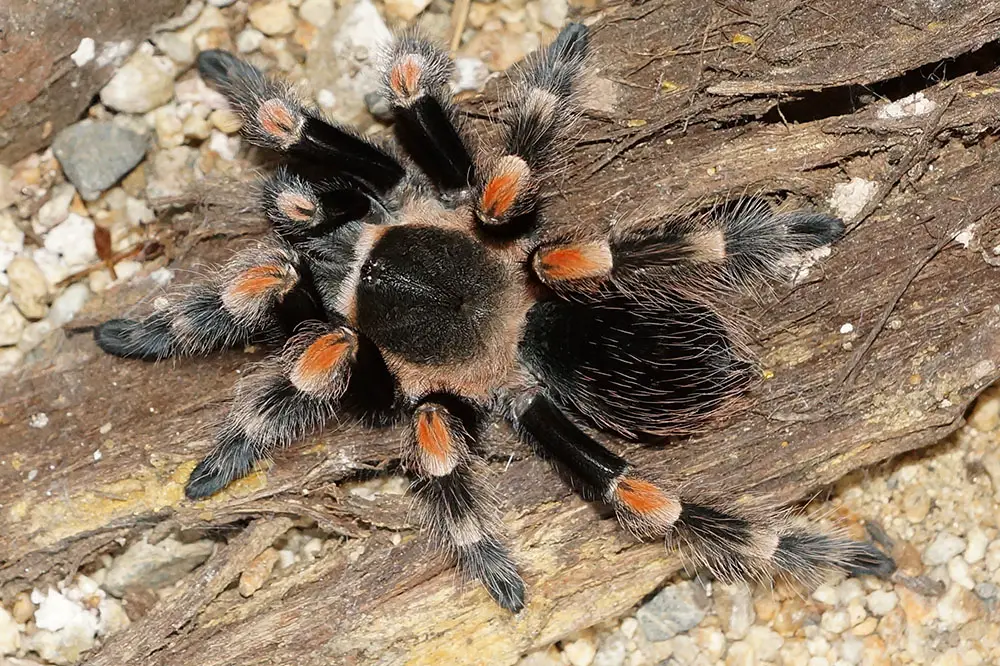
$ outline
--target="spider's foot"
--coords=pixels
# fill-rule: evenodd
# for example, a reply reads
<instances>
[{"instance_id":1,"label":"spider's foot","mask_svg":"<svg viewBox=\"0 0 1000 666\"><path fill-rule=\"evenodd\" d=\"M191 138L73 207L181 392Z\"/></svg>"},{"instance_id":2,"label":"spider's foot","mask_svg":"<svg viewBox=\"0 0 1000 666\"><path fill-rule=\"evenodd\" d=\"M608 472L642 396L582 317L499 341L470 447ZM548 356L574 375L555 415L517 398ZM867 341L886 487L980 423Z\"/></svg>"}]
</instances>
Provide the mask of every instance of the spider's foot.
<instances>
[{"instance_id":1,"label":"spider's foot","mask_svg":"<svg viewBox=\"0 0 1000 666\"><path fill-rule=\"evenodd\" d=\"M487 536L476 542L458 548L458 557L462 570L471 577L480 581L500 606L513 613L519 613L524 607L525 584L507 550L497 539Z\"/></svg>"},{"instance_id":2,"label":"spider's foot","mask_svg":"<svg viewBox=\"0 0 1000 666\"><path fill-rule=\"evenodd\" d=\"M103 352L119 357L146 360L158 360L172 355L173 347L173 339L164 320L154 315L143 321L124 319L112 319L95 327L93 335L96 343Z\"/></svg>"},{"instance_id":3,"label":"spider's foot","mask_svg":"<svg viewBox=\"0 0 1000 666\"><path fill-rule=\"evenodd\" d=\"M893 559L879 550L871 542L857 542L855 552L849 554L848 560L843 565L844 570L851 576L872 575L882 579L886 579L897 570L897 565Z\"/></svg>"},{"instance_id":4,"label":"spider's foot","mask_svg":"<svg viewBox=\"0 0 1000 666\"><path fill-rule=\"evenodd\" d=\"M210 458L206 458L199 463L192 472L185 487L185 495L192 500L201 499L217 493L231 483L234 478L232 473L219 466L217 462Z\"/></svg>"}]
</instances>

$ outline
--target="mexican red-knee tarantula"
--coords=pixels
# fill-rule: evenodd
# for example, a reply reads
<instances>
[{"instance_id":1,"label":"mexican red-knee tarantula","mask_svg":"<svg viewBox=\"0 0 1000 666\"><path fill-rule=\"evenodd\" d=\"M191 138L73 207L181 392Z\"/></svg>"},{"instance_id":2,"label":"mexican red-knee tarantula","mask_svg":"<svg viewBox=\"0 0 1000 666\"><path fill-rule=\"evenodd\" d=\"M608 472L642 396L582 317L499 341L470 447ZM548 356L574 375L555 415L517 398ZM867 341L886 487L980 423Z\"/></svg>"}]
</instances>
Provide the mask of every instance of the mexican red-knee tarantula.
<instances>
[{"instance_id":1,"label":"mexican red-knee tarantula","mask_svg":"<svg viewBox=\"0 0 1000 666\"><path fill-rule=\"evenodd\" d=\"M574 23L520 69L500 122L502 151L490 157L474 155L446 89L452 66L446 54L412 35L398 38L387 54L382 90L392 107L400 152L329 123L255 68L224 51L204 51L197 62L201 75L219 88L242 117L248 140L284 154L287 163L262 186L262 207L274 230L261 247L239 254L212 280L141 320L109 320L94 332L101 349L123 357L154 359L204 353L278 336L284 348L243 381L213 450L194 470L185 488L188 498L207 497L248 472L275 449L322 427L343 410L359 411L376 424L399 418L409 421L403 461L415 476L425 521L465 574L479 580L502 607L518 612L524 605L524 584L499 534L498 508L481 473L477 437L490 414L501 414L536 452L555 462L586 497L609 503L626 529L641 537L670 536L687 545L715 575L727 578L787 575L812 580L825 571L886 575L894 564L874 547L827 534L793 521L763 518L715 501L695 501L657 483L587 434L583 424L632 440L688 431L751 382L754 368L707 297L723 287L738 288L776 273L783 257L834 241L843 232L840 220L813 212L774 213L762 200L747 199L692 219L668 218L639 230L569 230L546 217L539 198L576 113L574 102L584 75L588 28Z\"/></svg>"}]
</instances>

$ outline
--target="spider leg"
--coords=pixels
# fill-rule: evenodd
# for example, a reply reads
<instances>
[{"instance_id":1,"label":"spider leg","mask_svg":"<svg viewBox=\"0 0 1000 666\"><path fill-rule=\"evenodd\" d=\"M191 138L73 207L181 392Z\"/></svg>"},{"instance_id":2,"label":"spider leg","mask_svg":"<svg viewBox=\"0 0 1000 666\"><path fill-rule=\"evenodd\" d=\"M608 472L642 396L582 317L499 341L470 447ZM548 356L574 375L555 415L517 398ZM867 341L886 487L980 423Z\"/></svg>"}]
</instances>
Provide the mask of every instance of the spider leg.
<instances>
[{"instance_id":1,"label":"spider leg","mask_svg":"<svg viewBox=\"0 0 1000 666\"><path fill-rule=\"evenodd\" d=\"M474 169L471 153L457 126L458 114L451 101L448 82L454 66L447 54L428 42L413 35L404 35L395 40L389 51L383 79L383 96L389 101L394 115L396 136L404 148L440 191L447 192L466 190L473 181Z\"/></svg>"},{"instance_id":2,"label":"spider leg","mask_svg":"<svg viewBox=\"0 0 1000 666\"><path fill-rule=\"evenodd\" d=\"M472 451L476 416L469 407L453 396L431 395L420 402L413 414L404 456L405 464L419 477L416 486L423 520L444 548L454 554L462 573L481 582L499 605L515 613L520 611L524 604L524 584L508 551L498 538L499 526L497 502L483 479L485 465Z\"/></svg>"},{"instance_id":3,"label":"spider leg","mask_svg":"<svg viewBox=\"0 0 1000 666\"><path fill-rule=\"evenodd\" d=\"M574 22L566 26L547 48L531 56L515 75L511 96L501 112L503 155L489 164L481 175L477 201L478 219L488 227L499 227L533 211L540 182L555 162L560 145L566 138L578 111L572 100L578 89L585 62L588 42L588 27Z\"/></svg>"},{"instance_id":4,"label":"spider leg","mask_svg":"<svg viewBox=\"0 0 1000 666\"><path fill-rule=\"evenodd\" d=\"M770 578L774 574L783 575L811 584L817 584L830 573L888 576L895 568L894 562L871 545L817 531L808 525L767 516L757 516L717 502L690 501L675 490L664 489L647 479L625 459L609 450L579 429L542 390L522 395L514 401L510 414L517 432L540 454L556 463L572 480L585 497L602 500L613 507L621 524L639 538L666 536L686 546L692 556L718 577L727 580Z\"/></svg>"},{"instance_id":5,"label":"spider leg","mask_svg":"<svg viewBox=\"0 0 1000 666\"><path fill-rule=\"evenodd\" d=\"M277 447L284 446L318 428L334 416L334 411L347 388L358 345L356 334L345 326L332 326L316 322L290 338L281 355L265 362L261 368L247 376L239 388L231 409L218 433L215 448L194 469L185 488L186 497L196 499L213 494L251 471L254 464L267 456Z\"/></svg>"},{"instance_id":6,"label":"spider leg","mask_svg":"<svg viewBox=\"0 0 1000 666\"><path fill-rule=\"evenodd\" d=\"M140 320L112 319L94 329L95 341L104 352L121 357L158 361L168 357L206 354L219 349L244 344L274 331L283 324L294 323L319 313L307 290L303 288L303 274L296 254L283 244L244 251L238 254L209 280L192 286L176 301Z\"/></svg>"},{"instance_id":7,"label":"spider leg","mask_svg":"<svg viewBox=\"0 0 1000 666\"><path fill-rule=\"evenodd\" d=\"M751 289L787 270L787 260L793 255L829 244L842 236L844 225L838 218L807 210L775 212L767 201L757 197L744 197L723 206L717 206L701 216L664 219L641 228L615 226L607 240L578 240L554 241L541 246L533 257L533 270L542 282L559 291L593 290L594 286L610 282L624 292L649 295L657 286L694 292L709 290Z\"/></svg>"},{"instance_id":8,"label":"spider leg","mask_svg":"<svg viewBox=\"0 0 1000 666\"><path fill-rule=\"evenodd\" d=\"M221 49L200 52L197 62L201 76L215 85L244 120L243 133L252 143L286 153L304 163L310 168L324 170L328 173L343 174L359 180L380 193L387 192L396 186L406 173L403 166L389 153L347 128L334 125L323 119L318 112L303 105L292 95L287 86L265 76L260 70Z\"/></svg>"},{"instance_id":9,"label":"spider leg","mask_svg":"<svg viewBox=\"0 0 1000 666\"><path fill-rule=\"evenodd\" d=\"M347 181L329 180L319 186L282 166L264 182L260 194L260 205L278 235L293 244L300 244L316 238L327 236L333 231L350 222L366 218L375 208L373 199Z\"/></svg>"}]
</instances>

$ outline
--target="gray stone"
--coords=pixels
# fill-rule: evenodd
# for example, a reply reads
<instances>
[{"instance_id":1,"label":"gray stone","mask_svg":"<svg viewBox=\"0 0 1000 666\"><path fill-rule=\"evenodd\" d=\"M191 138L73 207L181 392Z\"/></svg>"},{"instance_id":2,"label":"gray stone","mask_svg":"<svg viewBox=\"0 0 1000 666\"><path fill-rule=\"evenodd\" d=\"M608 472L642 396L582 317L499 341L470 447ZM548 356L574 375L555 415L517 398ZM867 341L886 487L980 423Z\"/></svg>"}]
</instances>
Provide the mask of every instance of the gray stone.
<instances>
[{"instance_id":1,"label":"gray stone","mask_svg":"<svg viewBox=\"0 0 1000 666\"><path fill-rule=\"evenodd\" d=\"M147 149L147 140L140 135L109 122L97 122L85 120L65 129L57 135L53 143L53 151L67 177L74 185L84 199L89 201L97 199L101 192L112 186L142 161Z\"/></svg>"},{"instance_id":2,"label":"gray stone","mask_svg":"<svg viewBox=\"0 0 1000 666\"><path fill-rule=\"evenodd\" d=\"M636 616L647 640L656 642L667 640L698 625L705 616L708 602L704 589L698 584L685 581L664 589L638 610Z\"/></svg>"},{"instance_id":3,"label":"gray stone","mask_svg":"<svg viewBox=\"0 0 1000 666\"><path fill-rule=\"evenodd\" d=\"M135 543L113 562L107 573L103 586L111 594L121 598L129 587L141 587L157 589L174 583L207 559L213 550L215 544L209 540L202 540L191 543L182 543L170 537L154 545L144 540Z\"/></svg>"}]
</instances>

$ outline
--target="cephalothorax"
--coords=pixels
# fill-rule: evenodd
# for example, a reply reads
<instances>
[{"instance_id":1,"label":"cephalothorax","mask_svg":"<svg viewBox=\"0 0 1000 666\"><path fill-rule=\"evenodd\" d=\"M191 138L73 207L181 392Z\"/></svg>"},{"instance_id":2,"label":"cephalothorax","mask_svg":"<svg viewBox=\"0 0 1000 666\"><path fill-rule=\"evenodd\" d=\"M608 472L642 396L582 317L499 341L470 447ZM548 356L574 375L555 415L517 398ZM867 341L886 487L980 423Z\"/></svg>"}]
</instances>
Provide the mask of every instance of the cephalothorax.
<instances>
[{"instance_id":1,"label":"cephalothorax","mask_svg":"<svg viewBox=\"0 0 1000 666\"><path fill-rule=\"evenodd\" d=\"M403 462L416 479L425 522L467 575L480 580L501 606L517 612L524 605L524 583L500 538L497 504L482 475L476 437L490 414L501 415L539 453L559 465L587 497L611 504L624 526L640 537L675 536L720 577L759 577L782 573L809 580L826 571L885 574L893 563L873 547L834 536L794 521L749 514L717 501L691 499L661 485L585 433L588 425L628 439L687 432L747 385L754 369L723 318L710 306L712 295L760 281L776 273L784 257L834 241L843 231L839 220L814 212L775 212L762 200L747 198L692 218L670 217L642 226L587 229L546 218L539 201L573 119L586 68L587 28L574 23L520 69L500 118L500 150L481 155L472 150L447 92L451 63L441 51L410 35L397 39L387 54L382 91L392 106L398 147L378 144L328 122L258 70L223 51L204 51L197 62L202 75L220 89L243 118L246 138L285 155L287 163L263 184L261 205L274 230L257 248L239 254L214 277L141 320L111 320L94 331L100 348L118 356L151 359L206 353L259 340L280 340L284 348L243 380L212 452L197 466L186 486L188 498L206 497L247 473L274 449L322 427L343 409L409 424Z\"/></svg>"}]
</instances>

